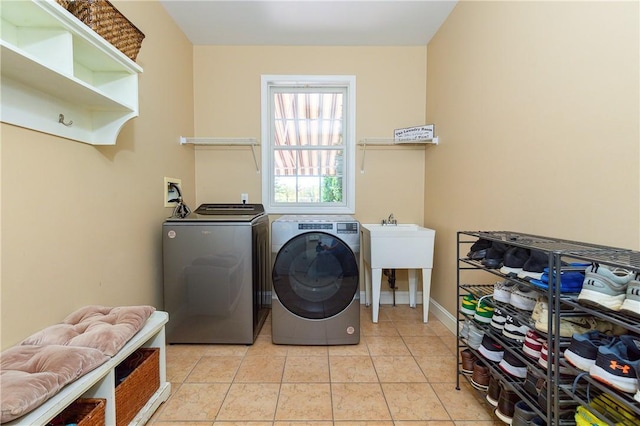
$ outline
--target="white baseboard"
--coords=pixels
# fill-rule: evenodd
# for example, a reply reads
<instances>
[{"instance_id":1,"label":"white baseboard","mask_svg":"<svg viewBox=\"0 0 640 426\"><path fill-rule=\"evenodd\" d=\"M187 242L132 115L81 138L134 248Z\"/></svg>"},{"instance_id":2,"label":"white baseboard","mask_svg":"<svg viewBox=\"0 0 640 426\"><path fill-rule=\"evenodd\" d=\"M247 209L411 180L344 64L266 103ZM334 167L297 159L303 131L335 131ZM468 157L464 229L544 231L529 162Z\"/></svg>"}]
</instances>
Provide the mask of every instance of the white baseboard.
<instances>
[{"instance_id":1,"label":"white baseboard","mask_svg":"<svg viewBox=\"0 0 640 426\"><path fill-rule=\"evenodd\" d=\"M432 314L441 321L444 326L454 334L458 334L456 329L458 322L453 314L448 312L443 306L431 299L430 300L429 313ZM396 291L396 304L409 304L409 291ZM380 304L393 304L393 291L381 291L380 298ZM418 305L422 305L422 291L417 293L416 301ZM365 304L366 300L364 291L361 291L360 298L360 303Z\"/></svg>"}]
</instances>

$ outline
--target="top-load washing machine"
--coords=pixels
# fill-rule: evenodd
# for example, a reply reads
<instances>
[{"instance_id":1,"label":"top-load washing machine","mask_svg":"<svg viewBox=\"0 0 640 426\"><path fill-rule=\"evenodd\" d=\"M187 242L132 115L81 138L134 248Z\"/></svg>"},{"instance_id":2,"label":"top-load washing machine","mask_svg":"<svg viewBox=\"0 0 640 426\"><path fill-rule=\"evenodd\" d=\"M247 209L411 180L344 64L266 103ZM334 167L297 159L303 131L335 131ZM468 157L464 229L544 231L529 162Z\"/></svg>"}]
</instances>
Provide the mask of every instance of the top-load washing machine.
<instances>
[{"instance_id":1,"label":"top-load washing machine","mask_svg":"<svg viewBox=\"0 0 640 426\"><path fill-rule=\"evenodd\" d=\"M272 295L272 341L276 344L311 345L339 345L359 343L360 333L359 261L360 245L359 223L349 215L285 215L273 222L271 235L273 268L272 273L273 286Z\"/></svg>"},{"instance_id":2,"label":"top-load washing machine","mask_svg":"<svg viewBox=\"0 0 640 426\"><path fill-rule=\"evenodd\" d=\"M185 218L168 218L163 225L164 301L164 308L169 314L169 321L166 327L166 339L168 343L197 343L252 344L264 323L269 311L270 300L269 285L269 271L268 218L261 204L203 204Z\"/></svg>"}]
</instances>

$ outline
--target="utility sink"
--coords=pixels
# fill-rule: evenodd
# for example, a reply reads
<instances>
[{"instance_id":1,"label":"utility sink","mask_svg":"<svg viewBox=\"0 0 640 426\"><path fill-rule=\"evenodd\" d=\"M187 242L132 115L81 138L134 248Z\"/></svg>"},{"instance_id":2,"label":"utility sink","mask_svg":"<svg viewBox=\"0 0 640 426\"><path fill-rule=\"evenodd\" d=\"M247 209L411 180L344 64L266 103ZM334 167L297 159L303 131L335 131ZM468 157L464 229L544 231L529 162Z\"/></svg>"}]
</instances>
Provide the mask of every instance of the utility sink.
<instances>
[{"instance_id":1,"label":"utility sink","mask_svg":"<svg viewBox=\"0 0 640 426\"><path fill-rule=\"evenodd\" d=\"M417 291L417 270L422 270L423 322L428 322L429 299L435 235L435 230L412 224L383 225L379 224L361 224L361 251L363 255L365 278L365 293L366 303L372 305L372 319L375 324L378 320L382 274L382 269L408 269L409 293L409 303L410 307L416 307Z\"/></svg>"},{"instance_id":2,"label":"utility sink","mask_svg":"<svg viewBox=\"0 0 640 426\"><path fill-rule=\"evenodd\" d=\"M374 268L396 269L411 268L432 268L435 231L415 224L384 225L378 224L362 224L362 242L365 261Z\"/></svg>"}]
</instances>

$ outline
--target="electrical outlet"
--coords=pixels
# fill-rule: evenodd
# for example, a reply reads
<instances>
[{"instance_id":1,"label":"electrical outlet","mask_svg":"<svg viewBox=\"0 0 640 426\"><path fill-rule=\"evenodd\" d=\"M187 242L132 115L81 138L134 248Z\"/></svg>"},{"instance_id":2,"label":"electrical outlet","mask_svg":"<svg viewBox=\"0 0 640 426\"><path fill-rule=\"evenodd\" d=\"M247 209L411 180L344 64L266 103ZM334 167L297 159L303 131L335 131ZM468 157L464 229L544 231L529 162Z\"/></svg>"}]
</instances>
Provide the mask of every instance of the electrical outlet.
<instances>
[{"instance_id":1,"label":"electrical outlet","mask_svg":"<svg viewBox=\"0 0 640 426\"><path fill-rule=\"evenodd\" d=\"M163 195L164 205L166 207L175 207L178 203L174 201L170 201L178 198L182 190L181 183L181 179L174 178L168 177L164 177ZM179 188L176 190L175 185Z\"/></svg>"},{"instance_id":2,"label":"electrical outlet","mask_svg":"<svg viewBox=\"0 0 640 426\"><path fill-rule=\"evenodd\" d=\"M246 204L250 201L249 200L248 193L241 193L241 203Z\"/></svg>"}]
</instances>

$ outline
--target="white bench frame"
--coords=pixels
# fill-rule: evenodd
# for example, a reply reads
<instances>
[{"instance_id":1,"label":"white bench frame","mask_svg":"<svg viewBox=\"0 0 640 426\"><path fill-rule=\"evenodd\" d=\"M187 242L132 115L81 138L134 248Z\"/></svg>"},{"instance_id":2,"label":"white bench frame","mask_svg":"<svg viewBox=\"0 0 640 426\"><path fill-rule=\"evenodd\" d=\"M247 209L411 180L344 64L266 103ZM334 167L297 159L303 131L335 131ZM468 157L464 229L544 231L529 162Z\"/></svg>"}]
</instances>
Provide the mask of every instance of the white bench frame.
<instances>
[{"instance_id":1,"label":"white bench frame","mask_svg":"<svg viewBox=\"0 0 640 426\"><path fill-rule=\"evenodd\" d=\"M5 425L44 426L78 398L101 398L106 399L105 418L107 426L116 426L115 386L115 368L138 348L143 347L151 347L160 349L159 359L160 387L142 408L129 425L144 425L160 405L169 398L171 391L171 383L167 382L166 371L165 325L168 321L168 312L155 311L147 321L145 325L118 353L105 363L66 386L59 392L33 411Z\"/></svg>"}]
</instances>

